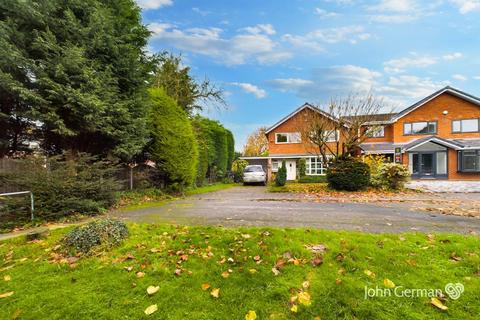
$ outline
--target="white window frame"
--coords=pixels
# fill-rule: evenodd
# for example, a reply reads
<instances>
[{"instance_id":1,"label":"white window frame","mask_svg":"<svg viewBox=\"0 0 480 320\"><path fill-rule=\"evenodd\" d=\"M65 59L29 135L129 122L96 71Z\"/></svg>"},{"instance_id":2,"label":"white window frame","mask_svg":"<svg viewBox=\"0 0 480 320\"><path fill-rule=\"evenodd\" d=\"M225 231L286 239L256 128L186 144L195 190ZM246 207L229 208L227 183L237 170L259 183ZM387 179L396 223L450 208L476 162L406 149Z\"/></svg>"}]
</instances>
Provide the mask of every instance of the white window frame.
<instances>
[{"instance_id":1,"label":"white window frame","mask_svg":"<svg viewBox=\"0 0 480 320\"><path fill-rule=\"evenodd\" d=\"M280 168L281 161L276 159L272 159L272 172L278 172L279 166Z\"/></svg>"},{"instance_id":2,"label":"white window frame","mask_svg":"<svg viewBox=\"0 0 480 320\"><path fill-rule=\"evenodd\" d=\"M327 175L326 174L327 166L325 165L320 157L308 157L310 158L306 158L306 172L305 170L306 175L317 176ZM312 171L312 164L313 162L315 169L314 167ZM320 167L318 168L317 164L320 164Z\"/></svg>"},{"instance_id":3,"label":"white window frame","mask_svg":"<svg viewBox=\"0 0 480 320\"><path fill-rule=\"evenodd\" d=\"M275 133L275 143L278 144L288 144L301 143L301 136L300 132L289 132L285 133ZM278 142L278 136L281 135L286 135L287 137L287 141L285 142ZM293 137L297 137L297 140L294 140Z\"/></svg>"},{"instance_id":4,"label":"white window frame","mask_svg":"<svg viewBox=\"0 0 480 320\"><path fill-rule=\"evenodd\" d=\"M458 119L452 120L452 133L476 133L480 131L480 119L476 118L471 118L467 119ZM476 131L467 131L463 130L463 122L466 121L473 121L471 120L475 120L478 122ZM454 129L454 123L457 122L458 122L460 126L460 130L456 131Z\"/></svg>"},{"instance_id":5,"label":"white window frame","mask_svg":"<svg viewBox=\"0 0 480 320\"><path fill-rule=\"evenodd\" d=\"M339 141L339 137L340 133L339 130L329 130L327 134L327 140L324 142L335 142ZM330 137L332 134L333 133L335 134L334 139L330 139Z\"/></svg>"},{"instance_id":6,"label":"white window frame","mask_svg":"<svg viewBox=\"0 0 480 320\"><path fill-rule=\"evenodd\" d=\"M367 128L367 136L371 138L381 138L385 137L385 127L384 125L380 125L378 126L372 126Z\"/></svg>"}]
</instances>

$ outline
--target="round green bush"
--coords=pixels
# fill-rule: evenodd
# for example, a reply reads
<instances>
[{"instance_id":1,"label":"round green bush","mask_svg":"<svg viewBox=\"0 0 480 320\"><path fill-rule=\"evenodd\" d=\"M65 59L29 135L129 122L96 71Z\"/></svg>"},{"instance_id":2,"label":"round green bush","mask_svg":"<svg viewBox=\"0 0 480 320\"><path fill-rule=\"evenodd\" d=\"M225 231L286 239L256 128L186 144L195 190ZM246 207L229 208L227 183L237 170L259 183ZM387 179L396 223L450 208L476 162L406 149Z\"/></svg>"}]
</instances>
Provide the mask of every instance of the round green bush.
<instances>
[{"instance_id":1,"label":"round green bush","mask_svg":"<svg viewBox=\"0 0 480 320\"><path fill-rule=\"evenodd\" d=\"M357 191L365 188L369 185L370 179L370 171L369 167L366 163L358 161L354 159L339 159L330 164L327 170L327 181L330 188L337 190Z\"/></svg>"},{"instance_id":2,"label":"round green bush","mask_svg":"<svg viewBox=\"0 0 480 320\"><path fill-rule=\"evenodd\" d=\"M112 248L122 242L128 235L128 229L125 223L117 220L106 219L104 220L94 221L82 226L75 228L63 237L61 241L67 251L71 253L76 253L89 254L95 251Z\"/></svg>"}]
</instances>

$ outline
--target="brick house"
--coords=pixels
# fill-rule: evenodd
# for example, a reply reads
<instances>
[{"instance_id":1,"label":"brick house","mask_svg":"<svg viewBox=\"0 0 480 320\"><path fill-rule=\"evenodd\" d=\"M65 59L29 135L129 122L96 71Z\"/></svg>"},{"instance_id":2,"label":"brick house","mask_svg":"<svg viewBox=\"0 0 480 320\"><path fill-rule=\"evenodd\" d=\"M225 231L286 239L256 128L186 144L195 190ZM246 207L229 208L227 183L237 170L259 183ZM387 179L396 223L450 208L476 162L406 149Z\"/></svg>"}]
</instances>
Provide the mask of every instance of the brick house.
<instances>
[{"instance_id":1,"label":"brick house","mask_svg":"<svg viewBox=\"0 0 480 320\"><path fill-rule=\"evenodd\" d=\"M480 180L480 98L447 86L398 113L388 114L380 114L372 121L367 124L372 133L370 137L360 145L359 154L382 154L392 161L405 164L409 169L414 179ZM312 149L308 142L303 142L299 130L299 121L307 121L313 112L335 121L329 114L309 104L306 103L273 125L266 131L269 153L269 157L244 157L247 161L257 164L263 164L270 178L284 160L287 163L287 180L295 180L297 176L297 160L305 157L307 165L306 175L325 175L326 166ZM341 134L331 132L331 142L333 149L340 144Z\"/></svg>"}]
</instances>

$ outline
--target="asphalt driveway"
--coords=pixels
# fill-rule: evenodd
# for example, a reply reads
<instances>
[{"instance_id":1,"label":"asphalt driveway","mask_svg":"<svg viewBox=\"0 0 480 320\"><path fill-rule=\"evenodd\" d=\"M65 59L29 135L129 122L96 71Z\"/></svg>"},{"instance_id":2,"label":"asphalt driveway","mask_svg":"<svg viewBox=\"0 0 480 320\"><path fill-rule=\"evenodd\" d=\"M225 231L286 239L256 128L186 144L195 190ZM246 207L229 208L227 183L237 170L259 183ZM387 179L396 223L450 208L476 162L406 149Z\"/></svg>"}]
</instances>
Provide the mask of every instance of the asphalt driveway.
<instances>
[{"instance_id":1,"label":"asphalt driveway","mask_svg":"<svg viewBox=\"0 0 480 320\"><path fill-rule=\"evenodd\" d=\"M160 222L166 222L184 224L204 224L228 226L261 226L306 227L340 230L353 230L369 232L389 232L393 233L411 231L431 232L480 233L480 219L476 218L420 212L415 211L399 203L327 203L316 201L297 193L267 193L265 187L249 186L247 187L236 187L229 189L190 197L176 201L160 207L146 208L133 211L113 213L116 217L130 221L155 223Z\"/></svg>"}]
</instances>

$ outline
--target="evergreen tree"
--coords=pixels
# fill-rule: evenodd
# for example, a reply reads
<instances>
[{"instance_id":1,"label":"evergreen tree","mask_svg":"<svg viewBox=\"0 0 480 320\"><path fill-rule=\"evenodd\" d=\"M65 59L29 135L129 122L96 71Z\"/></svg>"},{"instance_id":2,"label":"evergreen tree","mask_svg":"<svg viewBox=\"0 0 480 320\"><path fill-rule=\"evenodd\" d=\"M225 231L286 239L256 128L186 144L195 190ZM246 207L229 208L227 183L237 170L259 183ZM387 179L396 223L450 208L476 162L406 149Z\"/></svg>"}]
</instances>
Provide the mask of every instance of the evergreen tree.
<instances>
[{"instance_id":1,"label":"evergreen tree","mask_svg":"<svg viewBox=\"0 0 480 320\"><path fill-rule=\"evenodd\" d=\"M42 141L46 150L52 153L59 153L63 150L81 151L104 155L112 153L125 159L130 158L142 149L147 137L145 119L147 100L146 87L149 74L153 67L144 51L150 33L141 23L140 10L133 0L5 0L0 2L0 95L0 154L18 150L27 134L33 134Z\"/></svg>"}]
</instances>

